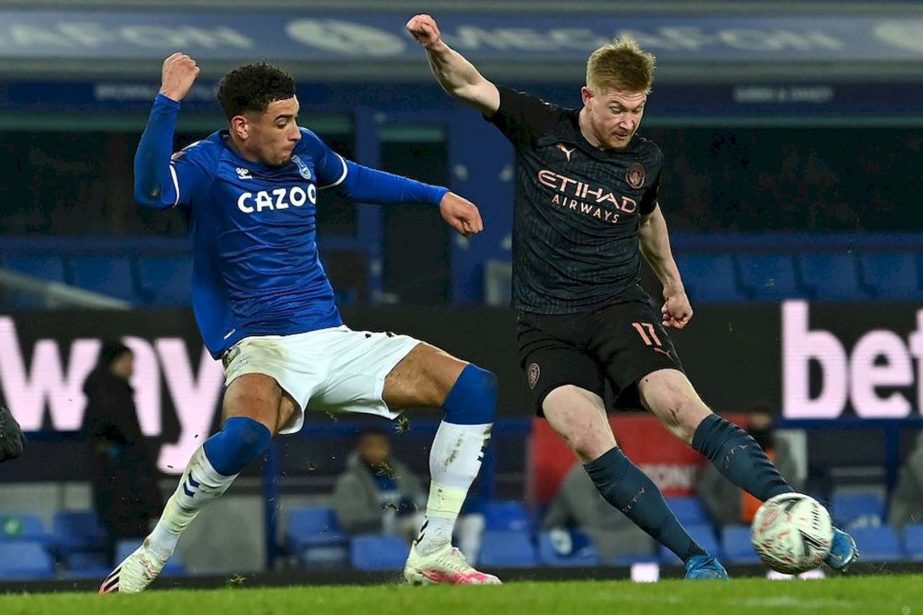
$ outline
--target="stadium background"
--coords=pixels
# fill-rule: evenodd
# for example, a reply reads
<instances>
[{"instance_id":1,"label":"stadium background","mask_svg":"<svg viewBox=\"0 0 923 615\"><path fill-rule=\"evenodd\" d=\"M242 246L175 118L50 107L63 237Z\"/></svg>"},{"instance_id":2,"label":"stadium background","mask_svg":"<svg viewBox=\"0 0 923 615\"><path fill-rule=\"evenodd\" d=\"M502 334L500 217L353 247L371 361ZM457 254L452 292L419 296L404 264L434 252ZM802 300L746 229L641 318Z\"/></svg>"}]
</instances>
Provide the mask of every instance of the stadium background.
<instances>
[{"instance_id":1,"label":"stadium background","mask_svg":"<svg viewBox=\"0 0 923 615\"><path fill-rule=\"evenodd\" d=\"M510 147L478 115L449 100L432 82L422 53L402 31L404 21L423 6L409 2L220 2L122 2L6 0L0 7L0 133L4 215L1 219L0 396L30 433L29 454L0 468L0 516L33 513L44 526L38 539L59 559L44 578L92 577L92 558L68 567L57 531L65 512L88 509L87 465L78 434L84 403L78 385L96 359L99 338L125 336L139 358L136 398L143 431L154 440L165 491L215 419L220 399L220 369L204 354L188 308L189 253L180 216L142 211L131 202L131 160L166 55L178 49L197 57L204 71L180 117L178 147L223 125L213 98L216 80L232 65L262 57L281 63L298 78L303 121L344 154L360 162L450 187L479 204L488 229L470 242L449 235L435 210L424 207L380 208L325 199L318 209L321 250L350 325L412 333L495 370L501 379L501 416L485 469L482 493L536 510L560 470L529 416L524 385L516 363L511 312L507 310L513 162ZM586 54L605 38L629 31L658 57L660 67L642 131L661 145L668 161L661 197L678 261L697 312L695 322L675 339L695 384L717 411L735 413L762 401L778 411L812 492L825 500L867 492L875 503L858 522L886 521L887 495L919 432L923 385L923 216L919 216L923 101L923 12L917 2L782 2L770 14L760 2L576 2L482 2L426 2L450 41L494 81L522 87L560 104L577 105ZM310 568L302 545L286 551L289 515L300 507L322 506L355 433L356 422L313 416L304 435L281 440L263 467L254 468L185 535L179 552L190 575L288 569L307 580L348 574ZM617 433L671 494L686 495L697 461L676 455L668 441L625 441L635 418L617 414ZM425 475L428 439L438 414L412 415L409 432L395 436L396 453ZM900 536L880 557L893 570L913 556Z\"/></svg>"}]
</instances>

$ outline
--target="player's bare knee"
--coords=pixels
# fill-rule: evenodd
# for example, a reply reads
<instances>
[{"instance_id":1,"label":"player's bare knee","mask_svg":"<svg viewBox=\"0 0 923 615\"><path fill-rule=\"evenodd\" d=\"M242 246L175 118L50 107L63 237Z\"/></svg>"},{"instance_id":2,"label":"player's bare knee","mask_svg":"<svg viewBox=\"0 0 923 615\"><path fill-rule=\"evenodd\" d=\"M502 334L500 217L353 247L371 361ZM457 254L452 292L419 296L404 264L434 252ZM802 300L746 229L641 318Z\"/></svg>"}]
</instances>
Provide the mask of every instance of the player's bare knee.
<instances>
[{"instance_id":1,"label":"player's bare knee","mask_svg":"<svg viewBox=\"0 0 923 615\"><path fill-rule=\"evenodd\" d=\"M687 443L691 443L696 429L701 422L711 411L699 398L679 395L670 402L660 417L665 426L679 439Z\"/></svg>"},{"instance_id":2,"label":"player's bare knee","mask_svg":"<svg viewBox=\"0 0 923 615\"><path fill-rule=\"evenodd\" d=\"M274 434L282 423L281 411L283 391L274 378L261 374L245 374L232 382L229 386L225 395L223 405L223 416L224 420L236 417L245 417L250 418L264 425Z\"/></svg>"}]
</instances>

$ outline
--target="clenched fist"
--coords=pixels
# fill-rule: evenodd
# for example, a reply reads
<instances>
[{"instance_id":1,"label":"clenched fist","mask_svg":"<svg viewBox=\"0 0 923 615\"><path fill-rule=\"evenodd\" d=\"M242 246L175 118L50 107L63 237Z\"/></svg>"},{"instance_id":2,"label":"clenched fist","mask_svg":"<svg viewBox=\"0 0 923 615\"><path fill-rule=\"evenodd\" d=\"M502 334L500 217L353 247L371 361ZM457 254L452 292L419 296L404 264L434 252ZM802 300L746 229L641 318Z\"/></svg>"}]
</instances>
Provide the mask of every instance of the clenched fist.
<instances>
[{"instance_id":1,"label":"clenched fist","mask_svg":"<svg viewBox=\"0 0 923 615\"><path fill-rule=\"evenodd\" d=\"M187 55L177 52L165 59L162 69L162 84L160 93L177 102L181 101L188 93L199 74L200 70L194 59Z\"/></svg>"},{"instance_id":2,"label":"clenched fist","mask_svg":"<svg viewBox=\"0 0 923 615\"><path fill-rule=\"evenodd\" d=\"M436 22L430 15L424 14L418 14L411 18L407 23L405 27L421 46L427 49L432 49L438 47L441 43L441 34Z\"/></svg>"}]
</instances>

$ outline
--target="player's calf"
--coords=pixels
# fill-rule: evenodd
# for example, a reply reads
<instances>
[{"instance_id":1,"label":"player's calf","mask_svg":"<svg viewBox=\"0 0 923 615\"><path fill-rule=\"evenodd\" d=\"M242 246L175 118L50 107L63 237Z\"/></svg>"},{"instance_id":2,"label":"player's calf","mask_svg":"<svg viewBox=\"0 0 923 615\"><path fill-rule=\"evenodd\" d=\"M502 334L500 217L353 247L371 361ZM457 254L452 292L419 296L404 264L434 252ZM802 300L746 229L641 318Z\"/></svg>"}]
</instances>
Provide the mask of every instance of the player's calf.
<instances>
[{"instance_id":1,"label":"player's calf","mask_svg":"<svg viewBox=\"0 0 923 615\"><path fill-rule=\"evenodd\" d=\"M142 546L120 563L99 588L101 593L142 591L156 578L175 550L179 537L201 510L209 503L222 495L245 467L262 453L271 442L271 433L264 425L247 417L232 417L225 422L220 431L212 436L194 453L181 478L178 487L169 499L157 524Z\"/></svg>"},{"instance_id":2,"label":"player's calf","mask_svg":"<svg viewBox=\"0 0 923 615\"><path fill-rule=\"evenodd\" d=\"M739 427L717 415L711 414L699 424L692 440L692 447L709 459L727 479L760 500L765 501L777 495L794 491L752 436Z\"/></svg>"},{"instance_id":3,"label":"player's calf","mask_svg":"<svg viewBox=\"0 0 923 615\"><path fill-rule=\"evenodd\" d=\"M485 447L489 439L496 408L497 382L494 374L470 363L463 369L443 402L445 416L433 441L430 456L431 482L426 514L426 521L415 544L415 550L424 555L429 555L450 546L455 523L470 487L479 472Z\"/></svg>"}]
</instances>

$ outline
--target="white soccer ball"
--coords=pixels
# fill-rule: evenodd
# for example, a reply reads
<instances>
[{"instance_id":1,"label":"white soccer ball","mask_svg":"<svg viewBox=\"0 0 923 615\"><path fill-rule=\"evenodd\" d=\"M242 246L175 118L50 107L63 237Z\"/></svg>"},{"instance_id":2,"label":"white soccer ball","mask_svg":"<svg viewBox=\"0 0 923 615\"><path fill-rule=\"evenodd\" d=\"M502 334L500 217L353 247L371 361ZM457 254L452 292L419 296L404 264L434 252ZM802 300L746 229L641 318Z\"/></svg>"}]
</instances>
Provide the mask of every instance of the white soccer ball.
<instances>
[{"instance_id":1,"label":"white soccer ball","mask_svg":"<svg viewBox=\"0 0 923 615\"><path fill-rule=\"evenodd\" d=\"M830 550L833 539L833 529L829 513L818 501L804 494L786 493L770 498L758 509L751 526L751 541L762 561L773 570L787 574L796 574L820 567Z\"/></svg>"}]
</instances>

